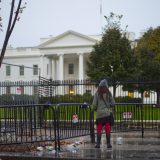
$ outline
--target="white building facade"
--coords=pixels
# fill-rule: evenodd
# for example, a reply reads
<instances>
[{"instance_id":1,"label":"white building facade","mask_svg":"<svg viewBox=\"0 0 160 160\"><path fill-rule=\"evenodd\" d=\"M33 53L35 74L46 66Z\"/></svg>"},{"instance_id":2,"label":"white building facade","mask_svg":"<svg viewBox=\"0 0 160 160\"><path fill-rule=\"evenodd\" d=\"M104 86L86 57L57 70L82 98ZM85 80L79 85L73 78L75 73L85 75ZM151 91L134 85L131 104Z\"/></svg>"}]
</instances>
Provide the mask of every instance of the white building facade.
<instances>
[{"instance_id":1,"label":"white building facade","mask_svg":"<svg viewBox=\"0 0 160 160\"><path fill-rule=\"evenodd\" d=\"M3 63L0 69L0 81L25 81L38 80L39 75L46 78L56 80L82 80L87 78L86 71L86 63L92 50L94 45L101 39L101 36L87 36L74 31L68 31L55 37L43 38L39 46L33 47L23 47L16 48L8 47L6 51Z\"/></svg>"},{"instance_id":2,"label":"white building facade","mask_svg":"<svg viewBox=\"0 0 160 160\"><path fill-rule=\"evenodd\" d=\"M88 36L74 31L70 30L55 37L42 38L40 44L34 47L22 47L16 48L8 47L6 50L5 56L3 60L3 63L0 69L0 82L33 81L39 80L39 76L49 79L62 81L65 80L83 80L87 79L86 68L87 70L87 61L92 50L94 45L101 40L101 35ZM128 34L128 38L131 42L131 45L134 46L135 44L134 37L134 33ZM123 95L128 96L128 91L124 92L123 91ZM135 93L134 97L140 97L139 93ZM116 93L116 96L120 96L122 93ZM82 86L81 86L80 92L83 91ZM2 93L7 93L7 91L2 91ZM82 92L78 94L83 94Z\"/></svg>"}]
</instances>

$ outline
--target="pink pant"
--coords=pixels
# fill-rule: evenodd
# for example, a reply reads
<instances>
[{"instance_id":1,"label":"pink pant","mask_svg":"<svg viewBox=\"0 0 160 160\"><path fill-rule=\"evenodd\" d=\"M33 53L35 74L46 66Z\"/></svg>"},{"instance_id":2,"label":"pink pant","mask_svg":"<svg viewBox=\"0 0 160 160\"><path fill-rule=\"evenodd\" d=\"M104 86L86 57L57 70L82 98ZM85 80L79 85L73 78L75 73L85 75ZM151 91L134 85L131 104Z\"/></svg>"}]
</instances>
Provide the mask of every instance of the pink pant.
<instances>
[{"instance_id":1,"label":"pink pant","mask_svg":"<svg viewBox=\"0 0 160 160\"><path fill-rule=\"evenodd\" d=\"M105 131L106 133L110 133L110 123L108 121L105 125ZM103 126L100 122L98 125L97 123L97 133L101 133L103 128Z\"/></svg>"}]
</instances>

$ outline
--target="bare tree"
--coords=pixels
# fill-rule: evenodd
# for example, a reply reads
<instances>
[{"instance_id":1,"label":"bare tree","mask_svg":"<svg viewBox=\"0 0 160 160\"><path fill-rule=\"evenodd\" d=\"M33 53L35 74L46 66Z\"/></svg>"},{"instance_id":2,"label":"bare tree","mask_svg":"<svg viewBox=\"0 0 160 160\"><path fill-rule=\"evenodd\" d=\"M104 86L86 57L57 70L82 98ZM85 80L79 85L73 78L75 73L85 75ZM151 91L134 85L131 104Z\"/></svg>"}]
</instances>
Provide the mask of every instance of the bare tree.
<instances>
[{"instance_id":1,"label":"bare tree","mask_svg":"<svg viewBox=\"0 0 160 160\"><path fill-rule=\"evenodd\" d=\"M0 68L4 57L7 45L12 32L16 23L16 21L20 19L19 14L22 13L24 8L26 8L26 1L25 4L22 8L22 1L24 0L18 0L17 4L16 1L17 0L12 0L11 2L11 6L9 18L8 25L7 27L5 36L3 44L1 51L0 60ZM0 15L0 28L2 31L2 18ZM1 0L0 0L0 2L1 4Z\"/></svg>"},{"instance_id":2,"label":"bare tree","mask_svg":"<svg viewBox=\"0 0 160 160\"><path fill-rule=\"evenodd\" d=\"M0 31L2 31L2 18L0 14ZM0 2L1 4L1 0L0 0ZM1 7L0 10L1 12Z\"/></svg>"}]
</instances>

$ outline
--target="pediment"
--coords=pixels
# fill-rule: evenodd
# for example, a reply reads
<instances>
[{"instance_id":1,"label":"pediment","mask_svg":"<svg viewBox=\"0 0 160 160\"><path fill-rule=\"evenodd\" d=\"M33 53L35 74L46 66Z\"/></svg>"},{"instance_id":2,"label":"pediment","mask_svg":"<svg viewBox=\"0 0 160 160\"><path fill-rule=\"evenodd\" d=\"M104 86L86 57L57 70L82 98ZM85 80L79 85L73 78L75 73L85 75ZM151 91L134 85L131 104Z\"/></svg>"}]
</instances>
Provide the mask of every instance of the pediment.
<instances>
[{"instance_id":1,"label":"pediment","mask_svg":"<svg viewBox=\"0 0 160 160\"><path fill-rule=\"evenodd\" d=\"M91 46L95 44L97 41L97 40L88 36L81 34L77 32L72 31L68 31L55 37L53 37L47 41L39 45L38 48L47 48L64 47L81 46L87 46L91 45Z\"/></svg>"}]
</instances>

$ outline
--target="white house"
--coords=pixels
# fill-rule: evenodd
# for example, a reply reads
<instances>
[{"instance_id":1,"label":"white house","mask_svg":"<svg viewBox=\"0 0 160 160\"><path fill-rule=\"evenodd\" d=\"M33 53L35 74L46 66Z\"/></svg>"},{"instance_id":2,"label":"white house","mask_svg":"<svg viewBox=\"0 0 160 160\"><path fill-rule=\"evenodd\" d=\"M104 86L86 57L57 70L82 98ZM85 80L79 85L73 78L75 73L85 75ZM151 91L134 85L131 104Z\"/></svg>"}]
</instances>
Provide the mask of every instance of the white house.
<instances>
[{"instance_id":1,"label":"white house","mask_svg":"<svg viewBox=\"0 0 160 160\"><path fill-rule=\"evenodd\" d=\"M93 45L101 39L101 35L90 36L84 35L74 31L70 30L66 32L59 35L55 37L43 38L42 37L41 42L38 46L32 47L22 47L16 48L8 47L4 58L2 66L0 69L0 81L24 81L37 80L39 75L46 78L51 78L54 80L71 80L73 79L82 80L87 78L86 72L86 62L92 49Z\"/></svg>"},{"instance_id":2,"label":"white house","mask_svg":"<svg viewBox=\"0 0 160 160\"><path fill-rule=\"evenodd\" d=\"M86 35L70 30L55 37L41 38L39 46L31 47L19 47L17 48L7 47L3 63L0 69L0 82L25 81L31 81L39 79L39 75L45 78L56 80L82 80L87 78L86 71L86 63L94 45L101 40L101 35L94 35L90 36ZM128 33L128 39L132 42L131 45L135 45L134 37L135 37L134 33ZM123 92L123 94L127 96L129 92ZM133 97L139 97L138 93ZM121 95L120 93L116 93L117 96ZM3 93L7 91L1 91Z\"/></svg>"},{"instance_id":3,"label":"white house","mask_svg":"<svg viewBox=\"0 0 160 160\"><path fill-rule=\"evenodd\" d=\"M55 37L50 36L49 38L41 38L39 46L27 47L19 47L17 48L7 47L5 55L2 66L0 69L0 81L26 81L37 80L40 74L43 77L55 80L82 80L87 78L86 71L86 62L88 59L89 55L93 48L94 44L101 40L101 35L94 35L90 36L86 35L70 30L66 32L59 35ZM134 41L135 33L129 32L127 36L129 40Z\"/></svg>"}]
</instances>

